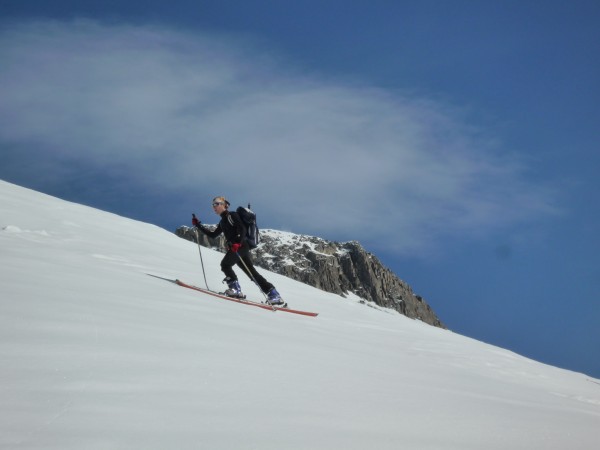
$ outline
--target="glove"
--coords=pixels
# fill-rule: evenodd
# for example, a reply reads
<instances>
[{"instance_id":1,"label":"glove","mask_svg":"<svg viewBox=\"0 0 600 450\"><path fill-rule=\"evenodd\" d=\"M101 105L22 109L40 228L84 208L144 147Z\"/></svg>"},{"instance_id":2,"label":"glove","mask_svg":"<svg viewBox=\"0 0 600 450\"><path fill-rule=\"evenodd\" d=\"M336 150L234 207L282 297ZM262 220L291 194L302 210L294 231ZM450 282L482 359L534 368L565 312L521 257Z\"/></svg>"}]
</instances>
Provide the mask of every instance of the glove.
<instances>
[{"instance_id":1,"label":"glove","mask_svg":"<svg viewBox=\"0 0 600 450\"><path fill-rule=\"evenodd\" d=\"M192 222L193 226L198 227L200 226L201 222L197 219L195 215L193 214Z\"/></svg>"},{"instance_id":2,"label":"glove","mask_svg":"<svg viewBox=\"0 0 600 450\"><path fill-rule=\"evenodd\" d=\"M243 245L239 243L234 243L233 245L232 243L231 250L235 253L237 253L241 247Z\"/></svg>"}]
</instances>

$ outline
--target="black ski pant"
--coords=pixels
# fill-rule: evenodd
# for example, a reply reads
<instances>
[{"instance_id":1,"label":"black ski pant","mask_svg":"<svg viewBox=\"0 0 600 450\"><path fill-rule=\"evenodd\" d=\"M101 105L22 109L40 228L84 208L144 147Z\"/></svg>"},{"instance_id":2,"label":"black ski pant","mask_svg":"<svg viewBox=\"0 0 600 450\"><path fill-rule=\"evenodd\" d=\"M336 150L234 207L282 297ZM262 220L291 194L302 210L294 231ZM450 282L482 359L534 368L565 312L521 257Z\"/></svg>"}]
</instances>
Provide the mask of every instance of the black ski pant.
<instances>
[{"instance_id":1,"label":"black ski pant","mask_svg":"<svg viewBox=\"0 0 600 450\"><path fill-rule=\"evenodd\" d=\"M238 280L237 276L233 270L233 266L236 265L242 269L244 273L258 284L260 288L266 295L274 286L258 273L253 264L250 253L250 250L245 243L237 253L230 250L227 252L221 262L221 269L225 275L228 281L233 281ZM245 263L243 265L241 260Z\"/></svg>"}]
</instances>

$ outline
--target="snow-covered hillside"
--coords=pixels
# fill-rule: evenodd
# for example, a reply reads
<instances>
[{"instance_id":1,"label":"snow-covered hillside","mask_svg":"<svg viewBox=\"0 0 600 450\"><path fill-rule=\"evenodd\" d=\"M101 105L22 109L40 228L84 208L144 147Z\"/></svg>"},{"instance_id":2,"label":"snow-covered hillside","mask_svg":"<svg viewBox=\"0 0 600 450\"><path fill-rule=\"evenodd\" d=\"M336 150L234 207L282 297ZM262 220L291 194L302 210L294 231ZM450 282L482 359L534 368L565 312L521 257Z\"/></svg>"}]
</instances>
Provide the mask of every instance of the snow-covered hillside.
<instances>
[{"instance_id":1,"label":"snow-covered hillside","mask_svg":"<svg viewBox=\"0 0 600 450\"><path fill-rule=\"evenodd\" d=\"M294 308L320 312L317 318L268 311L225 301L177 286L148 274L180 279L203 286L198 247L163 229L0 182L0 449L278 449L593 449L600 443L600 381L532 361L511 352L415 321L391 311L370 308L353 299L345 299L264 271ZM220 289L219 253L202 249L210 288ZM245 291L258 300L260 295L250 282L241 277Z\"/></svg>"}]
</instances>

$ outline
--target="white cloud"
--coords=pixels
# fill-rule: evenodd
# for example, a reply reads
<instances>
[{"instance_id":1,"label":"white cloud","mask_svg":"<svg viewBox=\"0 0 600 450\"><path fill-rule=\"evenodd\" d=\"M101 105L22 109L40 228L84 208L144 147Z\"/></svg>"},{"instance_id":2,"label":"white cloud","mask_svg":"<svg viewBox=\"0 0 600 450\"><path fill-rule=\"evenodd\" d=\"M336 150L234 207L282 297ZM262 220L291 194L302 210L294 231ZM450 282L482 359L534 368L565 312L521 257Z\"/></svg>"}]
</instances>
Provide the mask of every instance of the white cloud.
<instances>
[{"instance_id":1,"label":"white cloud","mask_svg":"<svg viewBox=\"0 0 600 450\"><path fill-rule=\"evenodd\" d=\"M495 149L465 123L458 112L441 103L366 86L333 83L302 75L269 58L265 51L234 39L149 26L107 25L86 21L69 22L33 22L5 28L0 35L0 94L0 142L29 146L31 153L46 152L101 167L130 167L132 179L176 192L184 190L207 193L207 204L212 194L227 194L236 204L251 199L260 206L266 227L283 227L342 240L351 239L396 246L398 251L415 252L431 246L441 237L467 233L484 233L498 226L512 225L553 211L548 193L526 180L524 168L513 158L499 156Z\"/></svg>"}]
</instances>

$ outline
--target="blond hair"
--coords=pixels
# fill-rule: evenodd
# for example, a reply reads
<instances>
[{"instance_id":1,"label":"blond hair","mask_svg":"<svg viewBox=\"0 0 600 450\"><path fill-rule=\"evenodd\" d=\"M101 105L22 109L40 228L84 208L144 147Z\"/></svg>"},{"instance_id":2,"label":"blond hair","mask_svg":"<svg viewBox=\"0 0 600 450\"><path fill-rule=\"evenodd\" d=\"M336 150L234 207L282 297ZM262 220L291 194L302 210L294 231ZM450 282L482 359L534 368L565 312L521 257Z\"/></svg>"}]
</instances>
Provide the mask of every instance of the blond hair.
<instances>
[{"instance_id":1,"label":"blond hair","mask_svg":"<svg viewBox=\"0 0 600 450\"><path fill-rule=\"evenodd\" d=\"M213 203L218 202L223 203L227 209L230 205L229 201L224 197L222 196L216 196L212 201Z\"/></svg>"}]
</instances>

